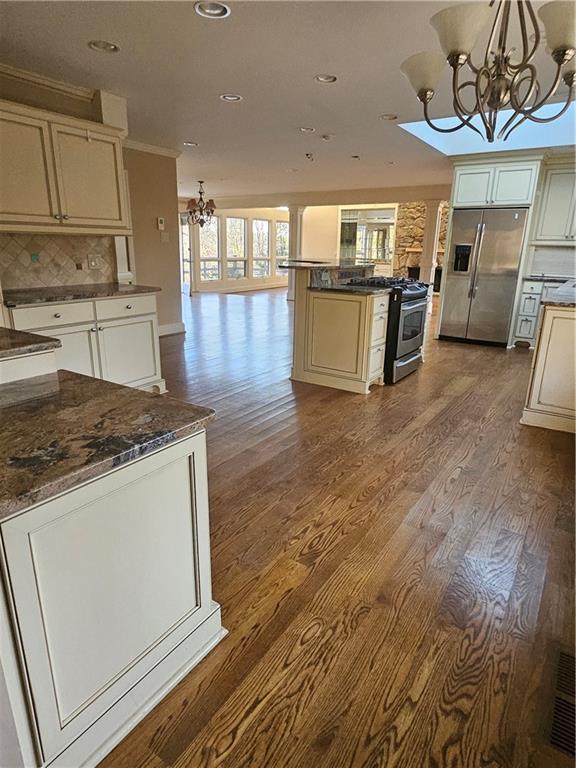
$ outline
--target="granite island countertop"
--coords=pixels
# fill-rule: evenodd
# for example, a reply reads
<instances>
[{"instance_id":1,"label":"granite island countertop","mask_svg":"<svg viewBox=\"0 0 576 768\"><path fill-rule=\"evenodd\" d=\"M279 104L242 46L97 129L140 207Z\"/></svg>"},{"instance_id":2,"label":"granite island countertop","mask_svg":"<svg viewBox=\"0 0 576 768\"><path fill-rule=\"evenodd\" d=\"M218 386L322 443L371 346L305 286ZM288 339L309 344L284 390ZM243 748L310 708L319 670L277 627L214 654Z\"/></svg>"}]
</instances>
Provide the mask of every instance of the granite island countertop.
<instances>
[{"instance_id":1,"label":"granite island countertop","mask_svg":"<svg viewBox=\"0 0 576 768\"><path fill-rule=\"evenodd\" d=\"M67 371L60 370L55 373L0 385L0 521L34 504L48 499L146 454L199 431L214 417L214 410L177 400L168 396L150 393Z\"/></svg>"},{"instance_id":2,"label":"granite island countertop","mask_svg":"<svg viewBox=\"0 0 576 768\"><path fill-rule=\"evenodd\" d=\"M278 268L287 269L322 270L359 270L375 266L372 262L364 264L351 264L344 262L300 259L287 259L277 264Z\"/></svg>"},{"instance_id":3,"label":"granite island countertop","mask_svg":"<svg viewBox=\"0 0 576 768\"><path fill-rule=\"evenodd\" d=\"M5 327L0 327L0 360L3 360L24 355L47 351L61 347L61 340L37 334L20 331Z\"/></svg>"},{"instance_id":4,"label":"granite island countertop","mask_svg":"<svg viewBox=\"0 0 576 768\"><path fill-rule=\"evenodd\" d=\"M309 287L307 290L317 292L336 292L369 295L377 295L388 294L391 292L391 288L380 288L368 286L352 285L333 285L335 286L317 287Z\"/></svg>"},{"instance_id":5,"label":"granite island countertop","mask_svg":"<svg viewBox=\"0 0 576 768\"><path fill-rule=\"evenodd\" d=\"M133 284L111 283L86 284L15 289L7 289L3 290L4 298L4 304L8 307L12 307L36 304L81 300L85 300L142 294L159 292L161 289L157 287Z\"/></svg>"},{"instance_id":6,"label":"granite island countertop","mask_svg":"<svg viewBox=\"0 0 576 768\"><path fill-rule=\"evenodd\" d=\"M576 280L569 280L549 294L549 296L541 302L545 306L576 307Z\"/></svg>"}]
</instances>

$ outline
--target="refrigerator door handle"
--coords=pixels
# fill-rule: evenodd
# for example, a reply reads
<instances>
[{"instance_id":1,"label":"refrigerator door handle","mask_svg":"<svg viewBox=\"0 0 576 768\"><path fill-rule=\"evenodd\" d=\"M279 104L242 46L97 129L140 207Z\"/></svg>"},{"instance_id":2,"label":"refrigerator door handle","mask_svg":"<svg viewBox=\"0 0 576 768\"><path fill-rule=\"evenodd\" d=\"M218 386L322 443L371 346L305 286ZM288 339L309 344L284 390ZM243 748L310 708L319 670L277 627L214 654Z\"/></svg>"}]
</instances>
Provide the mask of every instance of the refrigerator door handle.
<instances>
[{"instance_id":1,"label":"refrigerator door handle","mask_svg":"<svg viewBox=\"0 0 576 768\"><path fill-rule=\"evenodd\" d=\"M479 247L479 242L480 234L483 224L479 223L476 228L476 231L472 248L471 261L472 261L468 295L468 299L472 299L474 289L477 267Z\"/></svg>"},{"instance_id":2,"label":"refrigerator door handle","mask_svg":"<svg viewBox=\"0 0 576 768\"><path fill-rule=\"evenodd\" d=\"M480 234L477 245L475 262L474 267L474 273L472 282L473 286L471 294L471 298L475 299L478 288L478 283L477 279L478 275L478 264L480 257L484 236L486 226L485 222L480 225Z\"/></svg>"}]
</instances>

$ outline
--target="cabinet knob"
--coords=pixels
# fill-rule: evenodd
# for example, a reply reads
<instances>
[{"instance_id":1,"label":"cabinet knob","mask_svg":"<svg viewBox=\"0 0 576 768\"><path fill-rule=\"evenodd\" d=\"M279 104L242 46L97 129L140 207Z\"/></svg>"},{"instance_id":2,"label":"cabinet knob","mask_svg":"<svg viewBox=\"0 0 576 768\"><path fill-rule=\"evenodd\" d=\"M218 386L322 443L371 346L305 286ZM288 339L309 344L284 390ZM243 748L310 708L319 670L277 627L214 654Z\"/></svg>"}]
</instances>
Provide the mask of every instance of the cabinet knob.
<instances>
[{"instance_id":1,"label":"cabinet knob","mask_svg":"<svg viewBox=\"0 0 576 768\"><path fill-rule=\"evenodd\" d=\"M98 330L101 331L105 330L104 329L102 326L98 326Z\"/></svg>"},{"instance_id":2,"label":"cabinet knob","mask_svg":"<svg viewBox=\"0 0 576 768\"><path fill-rule=\"evenodd\" d=\"M95 327L93 327L89 330L94 333L97 332L97 328Z\"/></svg>"},{"instance_id":3,"label":"cabinet knob","mask_svg":"<svg viewBox=\"0 0 576 768\"><path fill-rule=\"evenodd\" d=\"M55 313L54 314L54 318L61 318L61 313L57 313L59 312Z\"/></svg>"},{"instance_id":4,"label":"cabinet knob","mask_svg":"<svg viewBox=\"0 0 576 768\"><path fill-rule=\"evenodd\" d=\"M130 310L131 308L132 310L132 306L131 304L127 304L126 307L126 309Z\"/></svg>"},{"instance_id":5,"label":"cabinet knob","mask_svg":"<svg viewBox=\"0 0 576 768\"><path fill-rule=\"evenodd\" d=\"M63 220L62 219L62 216L59 214L54 214L54 218L59 221Z\"/></svg>"},{"instance_id":6,"label":"cabinet knob","mask_svg":"<svg viewBox=\"0 0 576 768\"><path fill-rule=\"evenodd\" d=\"M69 215L65 214L62 217L62 219L67 220L70 218Z\"/></svg>"}]
</instances>

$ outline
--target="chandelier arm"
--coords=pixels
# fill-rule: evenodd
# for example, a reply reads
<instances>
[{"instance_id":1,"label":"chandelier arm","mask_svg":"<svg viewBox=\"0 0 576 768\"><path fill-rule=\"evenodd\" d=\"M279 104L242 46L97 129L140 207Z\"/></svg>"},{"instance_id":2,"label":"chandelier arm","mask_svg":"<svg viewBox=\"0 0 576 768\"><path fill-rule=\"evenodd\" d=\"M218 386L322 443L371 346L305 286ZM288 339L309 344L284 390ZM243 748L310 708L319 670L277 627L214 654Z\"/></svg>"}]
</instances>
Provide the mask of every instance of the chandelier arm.
<instances>
[{"instance_id":1,"label":"chandelier arm","mask_svg":"<svg viewBox=\"0 0 576 768\"><path fill-rule=\"evenodd\" d=\"M458 75L460 67L454 64L453 69L452 87L453 91L453 106L458 116L462 121L473 116L479 111L478 106L478 98L476 95L476 107L471 110L467 109L460 99L460 90L467 86L469 84L477 91L477 81L467 81L459 86L458 81Z\"/></svg>"},{"instance_id":2,"label":"chandelier arm","mask_svg":"<svg viewBox=\"0 0 576 768\"><path fill-rule=\"evenodd\" d=\"M526 95L519 107L514 106L514 112L502 127L498 134L497 138L499 139L503 137L506 132L506 136L508 136L514 128L521 124L527 117L523 116L520 110L521 106L522 108L531 94L529 91ZM535 89L536 93L535 98L538 99L540 90L538 82L535 82ZM520 115L520 121L515 122L519 117ZM517 84L520 85L521 81Z\"/></svg>"},{"instance_id":3,"label":"chandelier arm","mask_svg":"<svg viewBox=\"0 0 576 768\"><path fill-rule=\"evenodd\" d=\"M509 91L510 95L510 103L515 111L520 112L534 95L536 100L539 98L540 87L537 78L537 72L533 64L526 64L523 69L519 69L513 77L510 83ZM528 79L530 80L530 86L524 97L520 101L518 98L519 89L521 84ZM528 74L524 75L522 74L528 69Z\"/></svg>"},{"instance_id":4,"label":"chandelier arm","mask_svg":"<svg viewBox=\"0 0 576 768\"><path fill-rule=\"evenodd\" d=\"M505 2L498 39L498 52L497 56L501 59L503 64L506 54L506 42L508 33L510 14L510 2Z\"/></svg>"},{"instance_id":5,"label":"chandelier arm","mask_svg":"<svg viewBox=\"0 0 576 768\"><path fill-rule=\"evenodd\" d=\"M497 29L500 22L503 11L503 7L507 0L498 0L498 6L485 52L484 60L484 64L476 70L479 72L484 68L489 69L489 56L492 50L496 36ZM491 2L490 6L494 5Z\"/></svg>"},{"instance_id":6,"label":"chandelier arm","mask_svg":"<svg viewBox=\"0 0 576 768\"><path fill-rule=\"evenodd\" d=\"M525 63L528 64L533 58L540 44L541 36L537 18L530 0L525 0L526 7L528 11L534 30L534 39L532 48L528 55L525 59Z\"/></svg>"},{"instance_id":7,"label":"chandelier arm","mask_svg":"<svg viewBox=\"0 0 576 768\"><path fill-rule=\"evenodd\" d=\"M562 116L568 109L572 101L572 92L575 86L571 86L568 95L564 104L556 115L548 117L539 117L533 114L532 111L523 110L519 113L531 121L543 124L551 122ZM543 106L542 102L539 106Z\"/></svg>"},{"instance_id":8,"label":"chandelier arm","mask_svg":"<svg viewBox=\"0 0 576 768\"><path fill-rule=\"evenodd\" d=\"M482 94L480 88L480 77L478 77L475 84L477 107L477 111L480 116L485 128L488 141L493 142L493 132L485 113L485 94ZM486 67L481 68L479 75L485 70L487 71L489 81L490 79L490 70Z\"/></svg>"},{"instance_id":9,"label":"chandelier arm","mask_svg":"<svg viewBox=\"0 0 576 768\"><path fill-rule=\"evenodd\" d=\"M526 103L526 100L523 101L522 105L518 111L522 112L524 114L529 114L540 109L556 91L560 84L562 77L562 64L557 64L557 71L553 82L548 91L540 100L533 104L533 106L525 109L523 105ZM529 67L533 67L533 65L528 65Z\"/></svg>"},{"instance_id":10,"label":"chandelier arm","mask_svg":"<svg viewBox=\"0 0 576 768\"><path fill-rule=\"evenodd\" d=\"M424 116L427 124L437 132L446 133L452 133L466 126L472 129L481 135L481 133L471 122L471 117L463 119L458 114L457 118L461 120L461 124L448 128L440 128L433 124L428 112L428 103L424 103Z\"/></svg>"},{"instance_id":11,"label":"chandelier arm","mask_svg":"<svg viewBox=\"0 0 576 768\"><path fill-rule=\"evenodd\" d=\"M476 114L477 110L476 108L471 110L467 109L461 100L460 96L460 92L464 90L467 87L471 87L475 88L475 81L468 80L458 86L457 90L455 92L455 97L457 94L458 100L457 104L460 112L464 115L472 116Z\"/></svg>"},{"instance_id":12,"label":"chandelier arm","mask_svg":"<svg viewBox=\"0 0 576 768\"><path fill-rule=\"evenodd\" d=\"M522 42L522 58L520 64L527 63L528 51L528 38L524 8L522 0L517 0L517 6ZM508 63L510 71L514 71L519 66Z\"/></svg>"}]
</instances>

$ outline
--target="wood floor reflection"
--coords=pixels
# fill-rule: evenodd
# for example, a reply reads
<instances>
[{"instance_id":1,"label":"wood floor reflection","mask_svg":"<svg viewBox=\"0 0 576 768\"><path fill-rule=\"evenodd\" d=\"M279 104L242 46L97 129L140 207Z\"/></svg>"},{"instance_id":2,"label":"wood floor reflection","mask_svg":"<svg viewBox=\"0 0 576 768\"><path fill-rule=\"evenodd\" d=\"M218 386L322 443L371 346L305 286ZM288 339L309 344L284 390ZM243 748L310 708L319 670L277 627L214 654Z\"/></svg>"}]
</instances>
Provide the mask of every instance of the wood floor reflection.
<instances>
[{"instance_id":1,"label":"wood floor reflection","mask_svg":"<svg viewBox=\"0 0 576 768\"><path fill-rule=\"evenodd\" d=\"M243 294L207 294L183 300L188 334L161 339L162 367L171 395L216 408L218 418L208 428L214 598L220 602L229 636L102 762L102 768L551 768L572 764L544 742L555 649L574 645L573 436L519 425L531 365L529 352L440 342L428 335L425 366L394 387L377 388L368 397L289 381L291 306L283 289Z\"/></svg>"}]
</instances>

